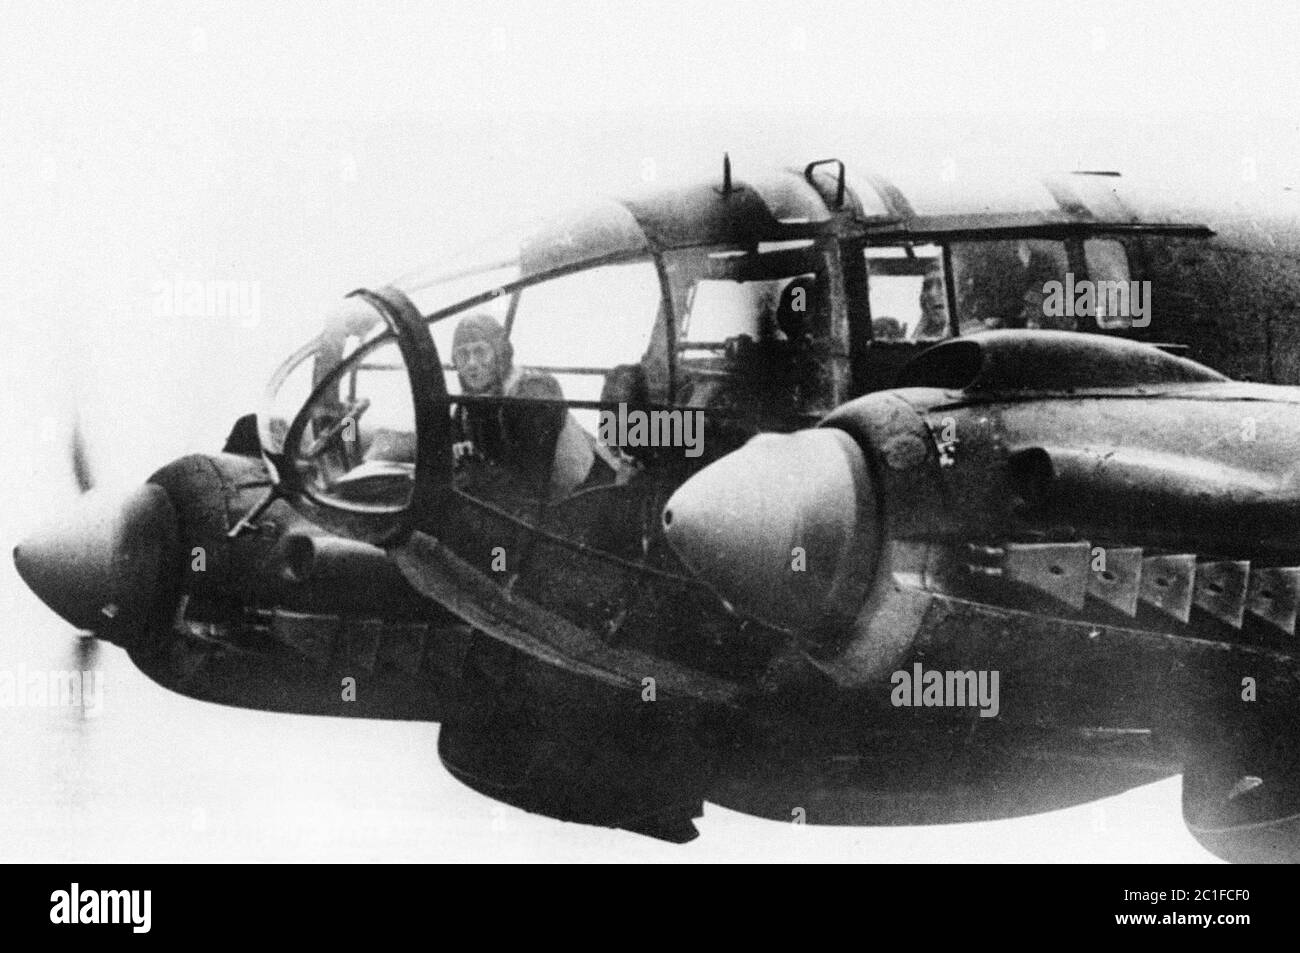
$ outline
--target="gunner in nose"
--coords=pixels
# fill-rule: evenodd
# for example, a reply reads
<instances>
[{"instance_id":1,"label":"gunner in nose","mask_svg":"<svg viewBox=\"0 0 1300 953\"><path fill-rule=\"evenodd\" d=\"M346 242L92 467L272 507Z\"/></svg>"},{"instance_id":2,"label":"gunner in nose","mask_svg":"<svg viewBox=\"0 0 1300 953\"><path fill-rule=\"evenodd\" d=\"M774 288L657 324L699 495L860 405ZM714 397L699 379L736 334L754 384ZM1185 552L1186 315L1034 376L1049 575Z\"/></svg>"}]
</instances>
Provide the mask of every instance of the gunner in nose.
<instances>
[{"instance_id":1,"label":"gunner in nose","mask_svg":"<svg viewBox=\"0 0 1300 953\"><path fill-rule=\"evenodd\" d=\"M613 482L614 470L596 443L561 402L565 396L556 378L544 370L515 367L513 347L500 323L488 313L474 313L462 319L454 332L451 357L465 395L531 399L539 403L470 404L459 406L456 421L460 430L457 457L472 453L490 463L511 467L554 502L585 486Z\"/></svg>"}]
</instances>

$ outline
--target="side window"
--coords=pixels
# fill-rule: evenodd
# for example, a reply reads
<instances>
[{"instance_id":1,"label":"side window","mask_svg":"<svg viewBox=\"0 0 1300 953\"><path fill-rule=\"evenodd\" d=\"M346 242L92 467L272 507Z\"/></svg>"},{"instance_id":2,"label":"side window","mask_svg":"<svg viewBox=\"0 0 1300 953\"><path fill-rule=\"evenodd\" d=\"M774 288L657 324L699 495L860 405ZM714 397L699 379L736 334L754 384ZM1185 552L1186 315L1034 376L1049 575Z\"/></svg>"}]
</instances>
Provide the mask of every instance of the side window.
<instances>
[{"instance_id":1,"label":"side window","mask_svg":"<svg viewBox=\"0 0 1300 953\"><path fill-rule=\"evenodd\" d=\"M441 354L447 355L448 392L453 396L452 427L458 484L463 490L493 498L518 498L521 493L557 503L584 488L615 480L618 463L601 434L599 408L572 406L576 403L644 402L646 355L664 305L658 270L649 260L590 267L540 280L492 297L438 320L431 328Z\"/></svg>"},{"instance_id":2,"label":"side window","mask_svg":"<svg viewBox=\"0 0 1300 953\"><path fill-rule=\"evenodd\" d=\"M746 247L712 246L676 251L665 256L677 318L675 365L677 403L685 406L719 411L718 420L740 420L760 429L796 414L810 414L828 409L830 353L832 349L832 303L825 274L825 249L807 238Z\"/></svg>"},{"instance_id":3,"label":"side window","mask_svg":"<svg viewBox=\"0 0 1300 953\"><path fill-rule=\"evenodd\" d=\"M593 401L611 398L633 400L641 363L648 350L663 296L658 272L651 261L600 266L551 279L521 289L509 332L515 368L537 375L551 375L566 400ZM596 409L574 409L574 416L584 428L595 435L599 418Z\"/></svg>"},{"instance_id":4,"label":"side window","mask_svg":"<svg viewBox=\"0 0 1300 953\"><path fill-rule=\"evenodd\" d=\"M872 338L876 341L932 341L948 336L950 329L941 247L935 245L867 247L866 252L870 311L872 320Z\"/></svg>"},{"instance_id":5,"label":"side window","mask_svg":"<svg viewBox=\"0 0 1300 953\"><path fill-rule=\"evenodd\" d=\"M1076 317L1062 312L1048 293L1050 282L1065 282L1069 266L1065 246L1061 241L1038 239L1013 239L1009 240L955 242L951 247L959 326L961 334L1001 328L1075 330Z\"/></svg>"},{"instance_id":6,"label":"side window","mask_svg":"<svg viewBox=\"0 0 1300 953\"><path fill-rule=\"evenodd\" d=\"M683 351L700 352L725 348L726 341L745 336L757 341L763 335L762 316L773 308L774 289L766 283L746 283L716 279L704 279L695 283L688 291L685 312L678 340Z\"/></svg>"},{"instance_id":7,"label":"side window","mask_svg":"<svg viewBox=\"0 0 1300 953\"><path fill-rule=\"evenodd\" d=\"M1105 292L1096 295L1095 315L1098 326L1103 330L1126 329L1133 326L1132 304L1129 300L1130 274L1126 250L1117 239L1087 239L1084 243L1085 260L1089 277L1099 291Z\"/></svg>"}]
</instances>

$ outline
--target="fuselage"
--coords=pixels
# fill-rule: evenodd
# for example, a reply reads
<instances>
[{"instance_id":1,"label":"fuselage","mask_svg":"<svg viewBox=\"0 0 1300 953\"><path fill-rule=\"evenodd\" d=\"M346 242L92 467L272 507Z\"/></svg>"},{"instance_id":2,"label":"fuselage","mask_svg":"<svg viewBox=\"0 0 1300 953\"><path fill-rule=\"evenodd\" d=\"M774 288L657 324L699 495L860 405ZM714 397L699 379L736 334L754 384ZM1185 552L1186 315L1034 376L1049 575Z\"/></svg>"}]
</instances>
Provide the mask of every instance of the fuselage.
<instances>
[{"instance_id":1,"label":"fuselage","mask_svg":"<svg viewBox=\"0 0 1300 953\"><path fill-rule=\"evenodd\" d=\"M801 806L812 823L900 823L971 819L1050 809L1167 775L1241 728L1230 713L1245 676L1269 686L1268 725L1293 711L1298 565L1295 390L1300 383L1300 234L1295 214L1166 203L1105 174L1053 175L989 198L950 188L909 194L882 176L853 177L833 161L742 182L739 178L594 205L481 262L442 266L353 296L275 377L256 446L235 440L224 455L178 461L151 479L168 497L167 580L131 617L104 626L154 678L191 695L264 708L444 721L443 759L471 785L539 811L678 837L677 815L706 797L784 819ZM504 328L515 365L554 387L530 405L569 413L611 472L556 497L548 455L521 470L464 421L526 420L531 398L461 388L451 349L456 328L471 315ZM929 670L985 687L981 705L912 690ZM366 706L338 705L335 685L360 670L372 681ZM208 560L200 573L184 562L198 548ZM585 799L578 777L601 779Z\"/></svg>"}]
</instances>

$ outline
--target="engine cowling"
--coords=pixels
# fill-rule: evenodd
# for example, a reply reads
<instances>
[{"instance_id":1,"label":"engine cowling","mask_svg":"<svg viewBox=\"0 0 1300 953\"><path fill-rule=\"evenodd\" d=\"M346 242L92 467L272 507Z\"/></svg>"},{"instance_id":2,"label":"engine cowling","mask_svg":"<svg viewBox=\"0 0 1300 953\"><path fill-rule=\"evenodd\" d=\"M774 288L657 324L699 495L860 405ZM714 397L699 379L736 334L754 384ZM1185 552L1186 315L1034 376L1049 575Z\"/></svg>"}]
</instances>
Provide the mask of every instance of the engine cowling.
<instances>
[{"instance_id":1,"label":"engine cowling","mask_svg":"<svg viewBox=\"0 0 1300 953\"><path fill-rule=\"evenodd\" d=\"M667 537L684 562L741 613L793 631L820 649L821 666L843 684L864 684L889 672L908 652L935 594L1055 616L1147 628L1226 638L1259 627L1277 638L1293 636L1300 607L1300 474L1292 460L1300 439L1300 393L1291 388L1235 383L1200 365L1136 342L1094 335L1024 331L990 333L937 346L921 356L903 375L904 388L861 397L833 411L814 432L762 436L700 472L680 487L663 512Z\"/></svg>"}]
</instances>

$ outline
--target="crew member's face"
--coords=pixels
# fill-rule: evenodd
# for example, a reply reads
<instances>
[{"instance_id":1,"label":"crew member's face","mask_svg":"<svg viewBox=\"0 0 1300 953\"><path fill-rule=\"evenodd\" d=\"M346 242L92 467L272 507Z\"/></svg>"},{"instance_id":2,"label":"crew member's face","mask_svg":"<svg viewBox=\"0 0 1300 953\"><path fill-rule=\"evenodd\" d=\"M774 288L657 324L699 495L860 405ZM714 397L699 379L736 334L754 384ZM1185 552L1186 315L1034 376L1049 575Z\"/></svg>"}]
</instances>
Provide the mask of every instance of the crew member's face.
<instances>
[{"instance_id":1,"label":"crew member's face","mask_svg":"<svg viewBox=\"0 0 1300 953\"><path fill-rule=\"evenodd\" d=\"M925 276L921 291L920 304L923 314L928 316L932 315L946 317L946 298L944 291L942 276L936 273L930 273Z\"/></svg>"},{"instance_id":2,"label":"crew member's face","mask_svg":"<svg viewBox=\"0 0 1300 953\"><path fill-rule=\"evenodd\" d=\"M502 383L496 351L492 344L486 341L470 341L455 348L453 355L453 362L457 370L463 390L468 393L485 393L498 390Z\"/></svg>"}]
</instances>

